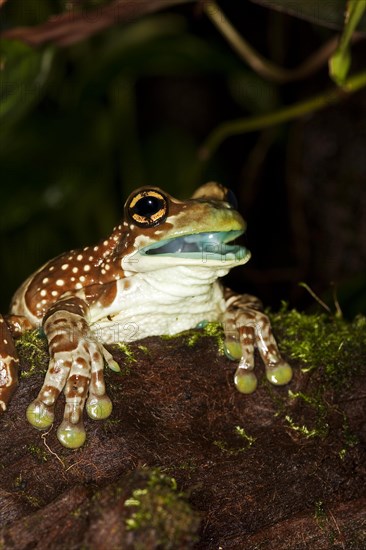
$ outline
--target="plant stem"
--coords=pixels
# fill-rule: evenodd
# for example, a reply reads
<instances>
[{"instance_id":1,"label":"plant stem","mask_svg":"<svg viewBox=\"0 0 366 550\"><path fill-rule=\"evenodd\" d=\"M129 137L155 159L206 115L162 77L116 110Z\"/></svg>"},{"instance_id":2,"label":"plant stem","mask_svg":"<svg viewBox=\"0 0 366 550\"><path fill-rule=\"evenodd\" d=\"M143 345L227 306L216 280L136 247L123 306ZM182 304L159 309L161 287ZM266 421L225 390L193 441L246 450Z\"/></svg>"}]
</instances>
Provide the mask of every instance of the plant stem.
<instances>
[{"instance_id":1,"label":"plant stem","mask_svg":"<svg viewBox=\"0 0 366 550\"><path fill-rule=\"evenodd\" d=\"M206 14L237 53L253 70L266 79L280 84L303 79L314 73L327 63L328 59L335 51L338 45L339 37L335 36L323 45L303 62L298 66L292 69L287 69L277 65L264 57L249 44L242 35L239 34L214 0L204 3L204 10ZM355 34L349 38L354 42L364 38L359 34Z\"/></svg>"},{"instance_id":2,"label":"plant stem","mask_svg":"<svg viewBox=\"0 0 366 550\"><path fill-rule=\"evenodd\" d=\"M366 0L348 0L348 4L347 9L345 20L345 27L342 36L340 40L340 48L344 49L348 47L351 40L353 34L366 9Z\"/></svg>"},{"instance_id":3,"label":"plant stem","mask_svg":"<svg viewBox=\"0 0 366 550\"><path fill-rule=\"evenodd\" d=\"M351 64L350 43L355 30L366 9L366 0L348 0L347 9L345 16L345 22L343 32L340 38L338 47L329 60L329 72L331 77L338 85L342 86L347 76Z\"/></svg>"},{"instance_id":4,"label":"plant stem","mask_svg":"<svg viewBox=\"0 0 366 550\"><path fill-rule=\"evenodd\" d=\"M259 130L294 119L321 109L327 106L338 102L348 95L366 86L366 72L361 72L349 78L343 85L342 88L335 88L326 91L308 100L296 103L273 112L258 116L244 118L226 122L218 126L208 137L205 141L199 152L199 158L202 160L207 160L225 139L231 136Z\"/></svg>"}]
</instances>

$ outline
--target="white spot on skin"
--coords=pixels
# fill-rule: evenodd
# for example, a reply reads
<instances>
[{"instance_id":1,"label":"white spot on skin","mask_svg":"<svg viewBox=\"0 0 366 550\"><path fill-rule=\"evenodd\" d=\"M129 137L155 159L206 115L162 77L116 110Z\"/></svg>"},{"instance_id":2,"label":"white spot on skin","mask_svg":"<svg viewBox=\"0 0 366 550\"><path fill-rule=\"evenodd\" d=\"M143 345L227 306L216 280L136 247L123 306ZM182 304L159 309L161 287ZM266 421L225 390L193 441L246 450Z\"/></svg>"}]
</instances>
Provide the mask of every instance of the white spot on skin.
<instances>
[{"instance_id":1,"label":"white spot on skin","mask_svg":"<svg viewBox=\"0 0 366 550\"><path fill-rule=\"evenodd\" d=\"M93 256L89 256L89 261L93 261L94 259L94 257Z\"/></svg>"},{"instance_id":2,"label":"white spot on skin","mask_svg":"<svg viewBox=\"0 0 366 550\"><path fill-rule=\"evenodd\" d=\"M8 341L5 339L3 340L4 344L8 344Z\"/></svg>"},{"instance_id":3,"label":"white spot on skin","mask_svg":"<svg viewBox=\"0 0 366 550\"><path fill-rule=\"evenodd\" d=\"M93 249L94 251L98 251L99 250L99 246L95 246Z\"/></svg>"},{"instance_id":4,"label":"white spot on skin","mask_svg":"<svg viewBox=\"0 0 366 550\"><path fill-rule=\"evenodd\" d=\"M73 273L77 273L78 272L78 268L77 267L73 267L72 270Z\"/></svg>"},{"instance_id":5,"label":"white spot on skin","mask_svg":"<svg viewBox=\"0 0 366 550\"><path fill-rule=\"evenodd\" d=\"M47 277L45 277L42 281L43 284L47 284L49 282L49 278Z\"/></svg>"},{"instance_id":6,"label":"white spot on skin","mask_svg":"<svg viewBox=\"0 0 366 550\"><path fill-rule=\"evenodd\" d=\"M70 279L73 283L75 281L75 277L71 277L72 278Z\"/></svg>"},{"instance_id":7,"label":"white spot on skin","mask_svg":"<svg viewBox=\"0 0 366 550\"><path fill-rule=\"evenodd\" d=\"M49 271L54 271L55 267L54 266L50 266L49 269Z\"/></svg>"},{"instance_id":8,"label":"white spot on skin","mask_svg":"<svg viewBox=\"0 0 366 550\"><path fill-rule=\"evenodd\" d=\"M40 293L40 294L42 297L46 296L47 292L47 291L43 289Z\"/></svg>"},{"instance_id":9,"label":"white spot on skin","mask_svg":"<svg viewBox=\"0 0 366 550\"><path fill-rule=\"evenodd\" d=\"M107 273L106 272L105 269L102 269L101 272L103 275Z\"/></svg>"},{"instance_id":10,"label":"white spot on skin","mask_svg":"<svg viewBox=\"0 0 366 550\"><path fill-rule=\"evenodd\" d=\"M105 265L105 270L108 270L106 271L110 270L110 265L108 264Z\"/></svg>"},{"instance_id":11,"label":"white spot on skin","mask_svg":"<svg viewBox=\"0 0 366 550\"><path fill-rule=\"evenodd\" d=\"M53 296L57 296L58 295L58 291L54 290L51 292L52 297Z\"/></svg>"},{"instance_id":12,"label":"white spot on skin","mask_svg":"<svg viewBox=\"0 0 366 550\"><path fill-rule=\"evenodd\" d=\"M81 261L83 259L83 255L81 254L80 254L75 258L79 261Z\"/></svg>"},{"instance_id":13,"label":"white spot on skin","mask_svg":"<svg viewBox=\"0 0 366 550\"><path fill-rule=\"evenodd\" d=\"M63 286L65 285L65 281L61 279L59 279L56 281L56 285L59 286Z\"/></svg>"},{"instance_id":14,"label":"white spot on skin","mask_svg":"<svg viewBox=\"0 0 366 550\"><path fill-rule=\"evenodd\" d=\"M90 271L91 268L90 265L86 264L83 269L85 270L83 271Z\"/></svg>"},{"instance_id":15,"label":"white spot on skin","mask_svg":"<svg viewBox=\"0 0 366 550\"><path fill-rule=\"evenodd\" d=\"M109 243L108 239L107 241L106 239L103 243L104 246L107 246Z\"/></svg>"},{"instance_id":16,"label":"white spot on skin","mask_svg":"<svg viewBox=\"0 0 366 550\"><path fill-rule=\"evenodd\" d=\"M64 270L68 269L69 265L69 264L66 263L62 265L61 268L63 270Z\"/></svg>"},{"instance_id":17,"label":"white spot on skin","mask_svg":"<svg viewBox=\"0 0 366 550\"><path fill-rule=\"evenodd\" d=\"M47 303L47 300L43 299L41 302L43 305Z\"/></svg>"},{"instance_id":18,"label":"white spot on skin","mask_svg":"<svg viewBox=\"0 0 366 550\"><path fill-rule=\"evenodd\" d=\"M82 284L78 282L77 284L76 282L75 289L82 289L83 287L83 285Z\"/></svg>"},{"instance_id":19,"label":"white spot on skin","mask_svg":"<svg viewBox=\"0 0 366 550\"><path fill-rule=\"evenodd\" d=\"M82 283L83 282L85 281L85 276L80 276L79 279Z\"/></svg>"},{"instance_id":20,"label":"white spot on skin","mask_svg":"<svg viewBox=\"0 0 366 550\"><path fill-rule=\"evenodd\" d=\"M70 256L69 255L68 260L72 260L73 258L73 256Z\"/></svg>"}]
</instances>

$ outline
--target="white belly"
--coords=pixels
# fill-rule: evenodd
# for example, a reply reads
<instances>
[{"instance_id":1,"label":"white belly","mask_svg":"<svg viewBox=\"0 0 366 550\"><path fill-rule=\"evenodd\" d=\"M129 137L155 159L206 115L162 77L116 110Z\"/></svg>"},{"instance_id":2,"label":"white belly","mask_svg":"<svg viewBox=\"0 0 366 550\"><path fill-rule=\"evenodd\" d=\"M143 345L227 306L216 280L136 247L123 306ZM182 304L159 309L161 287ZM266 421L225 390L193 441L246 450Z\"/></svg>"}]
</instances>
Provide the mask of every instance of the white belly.
<instances>
[{"instance_id":1,"label":"white belly","mask_svg":"<svg viewBox=\"0 0 366 550\"><path fill-rule=\"evenodd\" d=\"M91 328L99 340L105 343L127 342L155 335L172 335L188 329L196 327L198 323L204 320L215 321L221 320L225 305L221 286L216 280L218 276L217 270L199 269L195 268L193 277L191 269L179 267L142 274L137 274L129 280L131 284L127 290L123 288L124 282L120 281L120 290L112 306L106 312L96 308L91 313ZM218 275L226 274L221 270Z\"/></svg>"}]
</instances>

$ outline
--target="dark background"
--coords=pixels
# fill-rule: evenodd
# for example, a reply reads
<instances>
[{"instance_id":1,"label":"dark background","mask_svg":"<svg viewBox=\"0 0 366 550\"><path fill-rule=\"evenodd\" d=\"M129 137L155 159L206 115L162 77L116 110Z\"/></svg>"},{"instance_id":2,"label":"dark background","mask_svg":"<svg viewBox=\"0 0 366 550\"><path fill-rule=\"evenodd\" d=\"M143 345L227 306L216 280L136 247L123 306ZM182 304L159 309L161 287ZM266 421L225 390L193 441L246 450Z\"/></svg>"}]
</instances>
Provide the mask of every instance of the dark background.
<instances>
[{"instance_id":1,"label":"dark background","mask_svg":"<svg viewBox=\"0 0 366 550\"><path fill-rule=\"evenodd\" d=\"M188 4L112 27L86 40L68 47L47 46L31 48L19 42L7 41L3 44L0 122L0 168L1 196L0 207L1 309L6 312L11 295L20 283L44 262L63 251L91 244L107 235L120 218L125 198L136 186L156 184L179 198L188 197L197 186L213 178L234 189L248 226L245 242L252 253L251 263L231 272L228 283L237 290L257 293L267 305L278 307L283 299L300 308L314 307L314 300L298 283L304 281L334 309L334 285L345 316L366 313L366 89L333 106L284 125L227 139L207 162L199 161L198 150L212 130L226 120L270 112L321 93L333 86L326 67L302 81L281 85L268 82L250 69L235 53L198 4ZM270 60L289 68L297 66L337 32L333 20L328 27L300 18L246 1L228 0L219 4L244 38ZM55 14L55 2L40 0L33 3L6 3L1 10L2 30L23 25L37 25ZM366 56L366 42L362 40L352 47L352 73L363 69ZM98 3L57 3L58 14L68 9L93 9ZM329 10L342 14L345 2L333 0Z\"/></svg>"}]
</instances>

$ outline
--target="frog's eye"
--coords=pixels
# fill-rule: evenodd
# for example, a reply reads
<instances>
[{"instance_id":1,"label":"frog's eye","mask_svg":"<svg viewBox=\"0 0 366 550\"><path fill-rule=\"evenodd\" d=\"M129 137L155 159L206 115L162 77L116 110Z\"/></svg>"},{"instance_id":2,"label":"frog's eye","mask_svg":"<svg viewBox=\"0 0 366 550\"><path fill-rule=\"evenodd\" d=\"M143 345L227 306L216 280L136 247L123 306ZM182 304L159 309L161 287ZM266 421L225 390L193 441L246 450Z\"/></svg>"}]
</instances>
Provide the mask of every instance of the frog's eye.
<instances>
[{"instance_id":1,"label":"frog's eye","mask_svg":"<svg viewBox=\"0 0 366 550\"><path fill-rule=\"evenodd\" d=\"M225 200L230 204L233 209L237 210L238 208L238 201L236 197L236 196L231 189L228 189L226 195Z\"/></svg>"},{"instance_id":2,"label":"frog's eye","mask_svg":"<svg viewBox=\"0 0 366 550\"><path fill-rule=\"evenodd\" d=\"M154 190L144 190L133 196L128 206L129 215L136 224L143 227L151 227L163 222L166 218L168 214L168 205L166 197L159 192Z\"/></svg>"}]
</instances>

